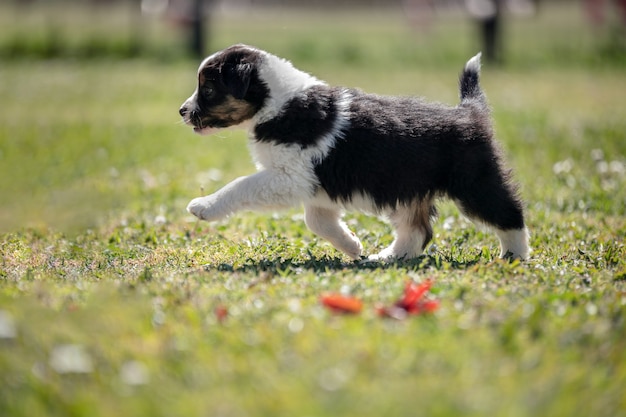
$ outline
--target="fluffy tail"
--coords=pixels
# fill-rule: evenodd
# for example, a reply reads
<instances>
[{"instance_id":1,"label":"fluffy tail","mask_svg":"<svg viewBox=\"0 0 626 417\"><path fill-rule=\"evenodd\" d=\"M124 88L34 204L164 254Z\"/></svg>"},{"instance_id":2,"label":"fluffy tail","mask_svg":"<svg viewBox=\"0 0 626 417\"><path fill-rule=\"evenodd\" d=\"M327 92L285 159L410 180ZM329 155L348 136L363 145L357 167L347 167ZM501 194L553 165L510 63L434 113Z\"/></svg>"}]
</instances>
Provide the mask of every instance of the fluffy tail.
<instances>
[{"instance_id":1,"label":"fluffy tail","mask_svg":"<svg viewBox=\"0 0 626 417\"><path fill-rule=\"evenodd\" d=\"M480 59L482 53L478 53L467 62L460 77L460 91L461 105L468 104L478 104L483 107L487 107L486 97L480 87L479 78L481 64Z\"/></svg>"}]
</instances>

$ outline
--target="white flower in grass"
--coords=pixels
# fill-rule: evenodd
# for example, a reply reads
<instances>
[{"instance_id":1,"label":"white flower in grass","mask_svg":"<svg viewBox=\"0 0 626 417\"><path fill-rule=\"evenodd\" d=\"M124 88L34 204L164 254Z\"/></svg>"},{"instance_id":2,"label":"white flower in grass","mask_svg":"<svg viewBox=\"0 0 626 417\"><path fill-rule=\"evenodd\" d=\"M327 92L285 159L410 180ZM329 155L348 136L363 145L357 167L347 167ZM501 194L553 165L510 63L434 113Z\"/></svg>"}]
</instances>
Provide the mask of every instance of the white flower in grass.
<instances>
[{"instance_id":1,"label":"white flower in grass","mask_svg":"<svg viewBox=\"0 0 626 417\"><path fill-rule=\"evenodd\" d=\"M626 173L626 167L624 163L620 161L616 160L609 162L609 170L610 172L619 176L624 176Z\"/></svg>"},{"instance_id":2,"label":"white flower in grass","mask_svg":"<svg viewBox=\"0 0 626 417\"><path fill-rule=\"evenodd\" d=\"M222 180L223 174L221 170L213 168L207 171L201 172L197 174L196 179L198 183L202 184L218 182Z\"/></svg>"},{"instance_id":3,"label":"white flower in grass","mask_svg":"<svg viewBox=\"0 0 626 417\"><path fill-rule=\"evenodd\" d=\"M147 367L141 362L135 360L131 360L124 363L121 368L120 373L120 379L126 384L132 386L146 385L149 381L149 375Z\"/></svg>"},{"instance_id":4,"label":"white flower in grass","mask_svg":"<svg viewBox=\"0 0 626 417\"><path fill-rule=\"evenodd\" d=\"M57 372L62 374L73 373L81 374L93 372L93 365L92 360L88 353L82 345L71 344L55 346L50 356L50 366Z\"/></svg>"},{"instance_id":5,"label":"white flower in grass","mask_svg":"<svg viewBox=\"0 0 626 417\"><path fill-rule=\"evenodd\" d=\"M608 173L609 169L609 163L603 160L599 161L598 161L596 165L596 169L599 174L604 175Z\"/></svg>"},{"instance_id":6,"label":"white flower in grass","mask_svg":"<svg viewBox=\"0 0 626 417\"><path fill-rule=\"evenodd\" d=\"M451 230L455 227L454 226L456 220L454 216L449 216L444 219L443 225L443 229L447 231Z\"/></svg>"},{"instance_id":7,"label":"white flower in grass","mask_svg":"<svg viewBox=\"0 0 626 417\"><path fill-rule=\"evenodd\" d=\"M339 366L327 368L321 371L318 376L318 382L321 388L327 391L336 391L342 389L345 385L349 383L353 376L354 372L353 367L348 364L343 364Z\"/></svg>"},{"instance_id":8,"label":"white flower in grass","mask_svg":"<svg viewBox=\"0 0 626 417\"><path fill-rule=\"evenodd\" d=\"M12 339L16 337L17 333L14 319L12 315L8 312L0 309L0 339Z\"/></svg>"},{"instance_id":9,"label":"white flower in grass","mask_svg":"<svg viewBox=\"0 0 626 417\"><path fill-rule=\"evenodd\" d=\"M570 173L573 168L574 164L572 160L568 158L568 159L562 161L556 162L553 166L553 170L554 174L559 175Z\"/></svg>"},{"instance_id":10,"label":"white flower in grass","mask_svg":"<svg viewBox=\"0 0 626 417\"><path fill-rule=\"evenodd\" d=\"M595 161L597 162L605 160L604 159L604 153L602 149L592 149L591 152L591 158Z\"/></svg>"}]
</instances>

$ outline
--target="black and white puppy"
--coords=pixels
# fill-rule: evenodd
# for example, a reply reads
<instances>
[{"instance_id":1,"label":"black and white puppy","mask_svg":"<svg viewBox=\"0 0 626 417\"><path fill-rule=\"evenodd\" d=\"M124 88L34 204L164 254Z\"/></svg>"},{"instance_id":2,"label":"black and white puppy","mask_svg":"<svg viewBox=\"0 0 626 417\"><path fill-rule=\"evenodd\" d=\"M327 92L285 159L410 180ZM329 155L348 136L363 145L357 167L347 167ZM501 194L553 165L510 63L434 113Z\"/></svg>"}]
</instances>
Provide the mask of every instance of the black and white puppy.
<instances>
[{"instance_id":1,"label":"black and white puppy","mask_svg":"<svg viewBox=\"0 0 626 417\"><path fill-rule=\"evenodd\" d=\"M241 210L273 209L304 204L306 225L314 232L354 259L361 258L362 246L358 238L341 220L343 210L357 210L386 216L395 228L395 239L391 245L369 259L378 260L407 259L420 255L433 236L431 222L436 213L434 202L440 196L450 197L467 217L494 230L500 241L501 256L525 259L529 256L528 233L524 220L523 204L504 164L500 149L494 139L488 104L479 84L480 54L467 61L460 77L460 105L452 107L426 102L418 98L381 96L341 87L332 87L310 75L295 68L287 61L264 51L245 45L234 45L205 59L199 67L197 88L179 109L183 120L198 133L209 134L221 128L239 125L249 128L249 146L259 172L235 180L213 194L193 199L186 209L202 220L215 221Z\"/></svg>"}]
</instances>

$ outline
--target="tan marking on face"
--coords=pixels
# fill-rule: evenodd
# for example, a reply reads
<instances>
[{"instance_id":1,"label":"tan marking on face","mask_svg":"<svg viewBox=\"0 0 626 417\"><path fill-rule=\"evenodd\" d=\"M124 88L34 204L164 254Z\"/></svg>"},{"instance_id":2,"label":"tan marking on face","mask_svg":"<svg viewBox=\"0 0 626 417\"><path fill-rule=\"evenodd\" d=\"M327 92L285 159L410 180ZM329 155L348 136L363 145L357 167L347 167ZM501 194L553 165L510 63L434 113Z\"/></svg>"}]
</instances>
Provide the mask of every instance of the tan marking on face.
<instances>
[{"instance_id":1,"label":"tan marking on face","mask_svg":"<svg viewBox=\"0 0 626 417\"><path fill-rule=\"evenodd\" d=\"M234 126L252 118L256 112L256 109L248 102L244 100L238 100L231 96L228 96L225 101L208 109L202 120L207 125L217 125L220 121L221 127Z\"/></svg>"}]
</instances>

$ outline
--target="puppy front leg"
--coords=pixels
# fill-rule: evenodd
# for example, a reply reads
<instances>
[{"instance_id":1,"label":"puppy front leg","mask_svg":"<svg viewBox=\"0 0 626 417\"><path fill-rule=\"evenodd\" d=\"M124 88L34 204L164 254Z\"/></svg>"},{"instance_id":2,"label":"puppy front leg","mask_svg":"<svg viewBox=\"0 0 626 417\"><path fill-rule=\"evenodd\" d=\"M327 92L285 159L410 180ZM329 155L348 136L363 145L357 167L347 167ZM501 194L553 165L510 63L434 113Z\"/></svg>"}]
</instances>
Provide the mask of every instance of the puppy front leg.
<instances>
[{"instance_id":1,"label":"puppy front leg","mask_svg":"<svg viewBox=\"0 0 626 417\"><path fill-rule=\"evenodd\" d=\"M293 182L291 179L270 171L261 171L250 176L238 178L216 192L210 195L193 199L187 206L187 211L203 220L212 221L222 219L240 210L265 210L275 208L283 208L293 206L306 197L306 190L301 187L292 186Z\"/></svg>"}]
</instances>

